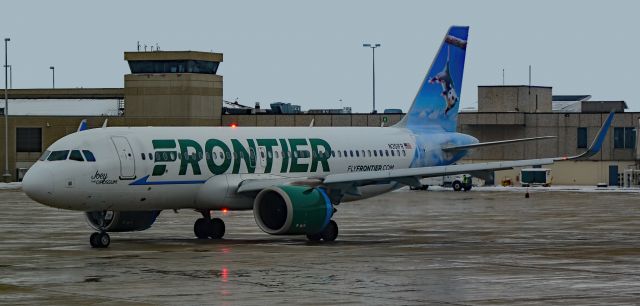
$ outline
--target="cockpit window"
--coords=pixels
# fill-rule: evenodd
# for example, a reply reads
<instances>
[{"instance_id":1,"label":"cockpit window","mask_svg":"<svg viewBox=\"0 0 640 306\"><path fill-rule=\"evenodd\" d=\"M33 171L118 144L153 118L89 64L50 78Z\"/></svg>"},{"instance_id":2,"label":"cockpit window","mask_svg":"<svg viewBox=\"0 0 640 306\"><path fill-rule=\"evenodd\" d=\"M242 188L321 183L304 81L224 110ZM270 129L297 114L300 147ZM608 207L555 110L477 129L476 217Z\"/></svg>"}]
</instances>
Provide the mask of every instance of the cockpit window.
<instances>
[{"instance_id":1,"label":"cockpit window","mask_svg":"<svg viewBox=\"0 0 640 306\"><path fill-rule=\"evenodd\" d=\"M60 151L54 151L48 156L47 160L50 161L55 161L66 160L69 153L69 150L62 150Z\"/></svg>"},{"instance_id":2,"label":"cockpit window","mask_svg":"<svg viewBox=\"0 0 640 306\"><path fill-rule=\"evenodd\" d=\"M41 161L42 161L46 160L49 155L51 152L47 150L41 155L42 156L38 159Z\"/></svg>"},{"instance_id":3,"label":"cockpit window","mask_svg":"<svg viewBox=\"0 0 640 306\"><path fill-rule=\"evenodd\" d=\"M83 153L85 157L88 162L95 162L96 160L92 152L88 150L82 150L82 154Z\"/></svg>"},{"instance_id":4,"label":"cockpit window","mask_svg":"<svg viewBox=\"0 0 640 306\"><path fill-rule=\"evenodd\" d=\"M72 150L69 156L69 160L80 161L84 161L82 155L79 150Z\"/></svg>"}]
</instances>

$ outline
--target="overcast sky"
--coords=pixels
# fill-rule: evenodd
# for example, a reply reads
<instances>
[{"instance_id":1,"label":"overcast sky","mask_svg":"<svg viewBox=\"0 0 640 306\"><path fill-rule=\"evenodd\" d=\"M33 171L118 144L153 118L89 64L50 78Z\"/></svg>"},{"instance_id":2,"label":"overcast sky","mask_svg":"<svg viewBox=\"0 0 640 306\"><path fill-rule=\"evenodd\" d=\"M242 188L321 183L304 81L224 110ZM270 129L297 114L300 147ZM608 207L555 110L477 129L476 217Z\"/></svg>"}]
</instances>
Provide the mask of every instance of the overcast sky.
<instances>
[{"instance_id":1,"label":"overcast sky","mask_svg":"<svg viewBox=\"0 0 640 306\"><path fill-rule=\"evenodd\" d=\"M528 84L528 65L533 65L533 85L553 86L553 94L591 94L595 100L626 100L632 111L640 111L640 102L636 89L640 64L638 57L640 8L637 1L306 1L25 1L2 1L0 23L0 36L12 38L9 44L9 64L14 66L13 88L39 88L52 86L50 66L56 66L56 87L123 87L123 75L129 72L122 52L135 50L137 43L159 45L164 50L192 50L222 52L225 58L218 72L224 76L224 98L252 106L257 100L265 106L274 101L284 101L302 105L303 109L353 107L355 112L371 111L371 51L361 46L366 42L383 44L376 52L377 109L408 108L448 27L453 24L471 26L460 107L476 107L477 86L502 84L502 68L506 70L506 84Z\"/></svg>"}]
</instances>

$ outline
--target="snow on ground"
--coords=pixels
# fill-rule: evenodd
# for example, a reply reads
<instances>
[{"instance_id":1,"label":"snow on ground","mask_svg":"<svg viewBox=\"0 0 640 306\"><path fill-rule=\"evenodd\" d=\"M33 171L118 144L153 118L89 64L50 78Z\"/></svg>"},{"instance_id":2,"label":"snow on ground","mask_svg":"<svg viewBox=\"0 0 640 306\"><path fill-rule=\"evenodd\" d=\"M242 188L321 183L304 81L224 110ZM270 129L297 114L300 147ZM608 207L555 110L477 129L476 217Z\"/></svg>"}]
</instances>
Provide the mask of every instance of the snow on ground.
<instances>
[{"instance_id":1,"label":"snow on ground","mask_svg":"<svg viewBox=\"0 0 640 306\"><path fill-rule=\"evenodd\" d=\"M611 187L582 186L563 186L557 185L559 186L541 187L543 186L529 187L524 187L514 186L510 187L496 186L474 186L470 191L497 192L523 192L529 191L530 193L537 192L572 192L591 193L595 192L614 193L640 193L640 187L634 187L625 188L609 186ZM428 191L453 191L452 187L429 186ZM399 192L410 191L409 187L404 187L398 190Z\"/></svg>"},{"instance_id":2,"label":"snow on ground","mask_svg":"<svg viewBox=\"0 0 640 306\"><path fill-rule=\"evenodd\" d=\"M21 189L22 185L22 183L20 182L14 182L10 183L0 183L0 190L12 190Z\"/></svg>"}]
</instances>

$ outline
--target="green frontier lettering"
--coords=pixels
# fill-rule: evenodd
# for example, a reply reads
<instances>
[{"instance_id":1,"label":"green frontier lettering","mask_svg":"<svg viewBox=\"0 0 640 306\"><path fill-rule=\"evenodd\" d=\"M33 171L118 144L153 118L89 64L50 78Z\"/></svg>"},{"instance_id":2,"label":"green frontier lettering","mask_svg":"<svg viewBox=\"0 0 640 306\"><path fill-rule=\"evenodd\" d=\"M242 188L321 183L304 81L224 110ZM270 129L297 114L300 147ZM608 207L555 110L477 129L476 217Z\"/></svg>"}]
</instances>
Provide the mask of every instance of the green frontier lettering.
<instances>
[{"instance_id":1,"label":"green frontier lettering","mask_svg":"<svg viewBox=\"0 0 640 306\"><path fill-rule=\"evenodd\" d=\"M194 175L200 175L201 173L199 162L202 158L203 154L201 146L197 142L193 140L187 139L179 139L178 141L181 151L181 155L182 155L179 173L179 175L186 175L188 165L191 165L192 169ZM189 146L194 149L194 153L189 155L188 150Z\"/></svg>"},{"instance_id":2,"label":"green frontier lettering","mask_svg":"<svg viewBox=\"0 0 640 306\"><path fill-rule=\"evenodd\" d=\"M237 139L231 139L231 141L234 153L234 162L232 172L234 174L238 174L240 169L241 164L241 160L244 160L247 169L247 173L255 173L255 165L256 149L254 141L251 139L247 139L247 142L250 148L250 154L246 149Z\"/></svg>"},{"instance_id":3,"label":"green frontier lettering","mask_svg":"<svg viewBox=\"0 0 640 306\"><path fill-rule=\"evenodd\" d=\"M277 157L282 159L280 173L286 173L315 172L319 171L330 172L330 166L328 161L331 156L331 147L327 141L317 138L306 139L302 138L293 138L291 139L246 139L246 145L239 139L230 139L231 147L220 139L208 139L204 145L204 151L199 143L190 139L180 139L176 140L162 139L152 141L155 152L154 166L152 176L160 176L165 174L169 162L176 162L179 153L180 161L179 175L186 175L190 167L194 175L201 175L200 161L206 156L207 167L213 175L228 173L230 167L233 174L239 174L243 163L247 169L245 173L255 173L258 151L256 150L257 146L264 147L265 158L264 173L270 173L274 170L275 148L280 147L282 153ZM299 161L310 157L310 164ZM179 147L179 151L170 151L177 148L176 143ZM306 146L310 147L310 151L302 148ZM233 158L233 168L231 166Z\"/></svg>"},{"instance_id":4,"label":"green frontier lettering","mask_svg":"<svg viewBox=\"0 0 640 306\"><path fill-rule=\"evenodd\" d=\"M228 146L223 142L217 139L208 139L205 145L205 151L207 154L207 159L206 159L209 170L215 175L223 174L229 169L231 162L231 154ZM222 163L219 165L215 163L213 158L211 158L215 153L213 152L216 147L221 149L223 155L221 155L222 159Z\"/></svg>"},{"instance_id":5,"label":"green frontier lettering","mask_svg":"<svg viewBox=\"0 0 640 306\"><path fill-rule=\"evenodd\" d=\"M300 138L296 138L292 139L289 139L289 144L291 148L293 155L291 159L291 165L289 171L292 172L307 172L308 168L308 164L302 163L298 163L298 159L301 157L300 154L301 153L298 149L298 146L303 146L307 145L306 139Z\"/></svg>"},{"instance_id":6,"label":"green frontier lettering","mask_svg":"<svg viewBox=\"0 0 640 306\"><path fill-rule=\"evenodd\" d=\"M272 166L273 162L273 146L277 146L278 142L274 139L257 139L257 143L259 147L260 146L265 147L266 153L266 163L264 173L271 173Z\"/></svg>"},{"instance_id":7,"label":"green frontier lettering","mask_svg":"<svg viewBox=\"0 0 640 306\"><path fill-rule=\"evenodd\" d=\"M330 156L331 151L331 147L325 140L316 138L310 138L309 141L311 147L312 153L312 159L311 163L310 172L316 172L318 164L319 162L322 166L322 172L329 172L330 170L328 160Z\"/></svg>"}]
</instances>

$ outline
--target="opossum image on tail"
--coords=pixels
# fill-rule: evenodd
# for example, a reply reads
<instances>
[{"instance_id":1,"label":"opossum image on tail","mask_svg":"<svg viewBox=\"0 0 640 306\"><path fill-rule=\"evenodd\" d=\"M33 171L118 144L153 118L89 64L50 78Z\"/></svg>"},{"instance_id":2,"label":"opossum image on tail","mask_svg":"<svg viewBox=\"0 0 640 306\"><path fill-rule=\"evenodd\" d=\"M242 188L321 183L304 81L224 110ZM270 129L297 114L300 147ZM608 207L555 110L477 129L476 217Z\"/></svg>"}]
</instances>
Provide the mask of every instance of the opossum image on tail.
<instances>
[{"instance_id":1,"label":"opossum image on tail","mask_svg":"<svg viewBox=\"0 0 640 306\"><path fill-rule=\"evenodd\" d=\"M447 61L444 66L443 70L434 76L429 79L429 83L433 84L437 83L441 84L443 90L441 94L444 98L446 103L446 108L444 113L447 114L448 111L454 107L459 100L458 95L455 90L455 86L452 79L450 72L450 66L449 55Z\"/></svg>"}]
</instances>

